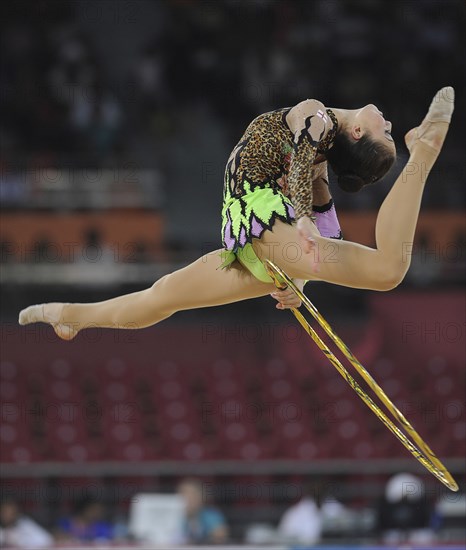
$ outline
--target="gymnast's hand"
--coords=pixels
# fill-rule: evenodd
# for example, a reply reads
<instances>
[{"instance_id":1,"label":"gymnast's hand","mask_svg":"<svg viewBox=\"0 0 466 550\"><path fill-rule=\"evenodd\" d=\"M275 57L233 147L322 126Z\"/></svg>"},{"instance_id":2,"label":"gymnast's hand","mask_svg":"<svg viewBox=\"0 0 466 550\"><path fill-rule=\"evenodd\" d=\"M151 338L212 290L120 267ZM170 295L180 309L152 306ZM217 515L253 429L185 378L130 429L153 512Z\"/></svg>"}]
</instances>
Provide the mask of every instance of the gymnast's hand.
<instances>
[{"instance_id":1,"label":"gymnast's hand","mask_svg":"<svg viewBox=\"0 0 466 550\"><path fill-rule=\"evenodd\" d=\"M302 302L290 288L287 288L283 290L276 289L271 295L274 298L279 302L276 306L277 309L282 309L299 308ZM300 279L293 279L293 281L298 288L302 291L304 287L305 281Z\"/></svg>"},{"instance_id":2,"label":"gymnast's hand","mask_svg":"<svg viewBox=\"0 0 466 550\"><path fill-rule=\"evenodd\" d=\"M305 254L310 254L310 259L313 265L313 272L317 273L319 271L318 266L318 252L317 243L314 236L319 235L317 228L309 216L303 216L297 220L297 227L299 239L301 247Z\"/></svg>"}]
</instances>

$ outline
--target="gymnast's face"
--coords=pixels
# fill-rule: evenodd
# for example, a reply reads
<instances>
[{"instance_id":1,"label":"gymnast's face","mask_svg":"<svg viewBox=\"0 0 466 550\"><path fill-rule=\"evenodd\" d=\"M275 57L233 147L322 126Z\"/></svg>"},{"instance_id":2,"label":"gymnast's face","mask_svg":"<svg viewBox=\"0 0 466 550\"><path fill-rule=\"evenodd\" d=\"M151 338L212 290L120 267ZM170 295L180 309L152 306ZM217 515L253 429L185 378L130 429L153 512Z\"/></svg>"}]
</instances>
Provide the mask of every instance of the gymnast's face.
<instances>
[{"instance_id":1,"label":"gymnast's face","mask_svg":"<svg viewBox=\"0 0 466 550\"><path fill-rule=\"evenodd\" d=\"M351 130L352 135L355 139L359 139L367 132L373 140L380 142L388 147L390 150L395 151L395 146L394 141L391 135L392 124L383 117L383 113L373 104L369 104L362 108L355 110L354 115L353 124Z\"/></svg>"}]
</instances>

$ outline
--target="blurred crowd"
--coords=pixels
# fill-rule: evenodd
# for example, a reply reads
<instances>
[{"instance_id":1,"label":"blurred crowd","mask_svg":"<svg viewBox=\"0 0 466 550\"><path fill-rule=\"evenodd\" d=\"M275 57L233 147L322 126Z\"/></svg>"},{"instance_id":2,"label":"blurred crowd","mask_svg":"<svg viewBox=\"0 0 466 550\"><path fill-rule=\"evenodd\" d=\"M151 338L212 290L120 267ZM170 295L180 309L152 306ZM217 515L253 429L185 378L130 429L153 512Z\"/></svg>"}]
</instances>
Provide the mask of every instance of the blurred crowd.
<instances>
[{"instance_id":1,"label":"blurred crowd","mask_svg":"<svg viewBox=\"0 0 466 550\"><path fill-rule=\"evenodd\" d=\"M225 141L231 150L251 119L265 111L293 104L307 97L319 98L328 106L355 108L374 101L394 123L394 135L402 152L402 135L422 117L433 93L441 86L451 83L461 95L464 60L462 44L465 13L460 0L424 0L387 3L382 0L166 0L153 3L130 1L131 10L120 14L128 42L132 32L139 35L137 52L128 65L99 48L95 27L86 24L85 10L95 17L84 2L64 2L53 0L38 3L24 0L2 6L2 84L1 129L4 170L31 166L111 166L128 157L143 165L159 166L170 177L170 155L166 143L181 143L187 128L212 118L226 136ZM457 208L463 197L464 177L460 162L462 127L455 121L448 139L448 151L439 162L439 171L448 186L431 185L426 191L426 205ZM380 192L363 197L361 205L374 206L387 189L381 184ZM144 18L154 18L154 31L144 33L141 23ZM110 9L112 23L116 4L100 2L98 13ZM358 203L343 195L338 200L341 207L351 207ZM117 40L118 33L112 33L107 40Z\"/></svg>"},{"instance_id":2,"label":"blurred crowd","mask_svg":"<svg viewBox=\"0 0 466 550\"><path fill-rule=\"evenodd\" d=\"M8 7L8 16L2 20L3 52L1 69L3 82L2 123L3 151L9 161L22 163L26 159L31 166L59 166L71 161L73 165L81 159L89 166L105 161L105 153L111 150L116 151L118 130L121 120L121 101L111 95L111 87L105 77L105 68L92 45L92 40L77 28L74 14L77 4L68 2L51 2L42 4L44 11L40 14L40 6L19 2Z\"/></svg>"},{"instance_id":3,"label":"blurred crowd","mask_svg":"<svg viewBox=\"0 0 466 550\"><path fill-rule=\"evenodd\" d=\"M108 511L101 500L85 495L76 502L69 515L61 518L48 530L23 513L19 504L13 499L2 500L0 511L0 546L6 548L38 548L67 547L76 544L85 546L120 544L126 542L135 544L156 543L158 539L142 538L131 532L131 526L126 519L110 520ZM423 480L408 473L400 473L391 477L387 482L384 495L373 506L375 520L370 535L371 540L393 545L406 544L433 544L438 538L439 531L445 523L440 502L427 497ZM328 541L328 533L337 533L337 526L343 523L349 509L337 500L323 480L312 479L304 486L297 501L285 510L277 525L255 521L253 512L244 533L244 542L255 545L290 544L312 545ZM176 528L170 534L170 542L165 542L166 546L219 545L234 542L225 515L207 496L202 481L196 478L184 478L177 485L177 495L181 500L182 514ZM154 522L160 526L160 518L146 515L146 522ZM164 523L171 523L170 512L168 507L164 512ZM146 525L146 534L151 531Z\"/></svg>"}]
</instances>

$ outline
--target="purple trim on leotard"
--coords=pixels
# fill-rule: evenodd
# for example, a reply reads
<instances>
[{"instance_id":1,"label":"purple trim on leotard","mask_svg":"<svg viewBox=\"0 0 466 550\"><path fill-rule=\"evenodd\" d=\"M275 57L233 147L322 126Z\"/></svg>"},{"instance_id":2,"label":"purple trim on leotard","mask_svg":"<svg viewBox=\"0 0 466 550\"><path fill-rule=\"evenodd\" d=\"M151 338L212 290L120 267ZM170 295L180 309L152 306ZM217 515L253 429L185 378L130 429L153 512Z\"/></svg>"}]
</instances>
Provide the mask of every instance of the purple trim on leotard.
<instances>
[{"instance_id":1,"label":"purple trim on leotard","mask_svg":"<svg viewBox=\"0 0 466 550\"><path fill-rule=\"evenodd\" d=\"M257 216L253 216L251 226L251 235L255 237L259 237L265 228L263 224L260 223L256 217Z\"/></svg>"},{"instance_id":2,"label":"purple trim on leotard","mask_svg":"<svg viewBox=\"0 0 466 550\"><path fill-rule=\"evenodd\" d=\"M233 236L232 235L232 223L228 213L227 212L228 220L225 226L224 233L224 239L223 239L227 249L231 249L233 248L235 244L235 240Z\"/></svg>"},{"instance_id":3,"label":"purple trim on leotard","mask_svg":"<svg viewBox=\"0 0 466 550\"><path fill-rule=\"evenodd\" d=\"M246 232L244 227L245 226L241 227L239 238L239 243L241 247L245 247L244 246L247 241L247 239Z\"/></svg>"},{"instance_id":4,"label":"purple trim on leotard","mask_svg":"<svg viewBox=\"0 0 466 550\"><path fill-rule=\"evenodd\" d=\"M290 217L291 218L295 218L295 212L294 207L287 203L285 203L285 206L287 210L287 212Z\"/></svg>"}]
</instances>

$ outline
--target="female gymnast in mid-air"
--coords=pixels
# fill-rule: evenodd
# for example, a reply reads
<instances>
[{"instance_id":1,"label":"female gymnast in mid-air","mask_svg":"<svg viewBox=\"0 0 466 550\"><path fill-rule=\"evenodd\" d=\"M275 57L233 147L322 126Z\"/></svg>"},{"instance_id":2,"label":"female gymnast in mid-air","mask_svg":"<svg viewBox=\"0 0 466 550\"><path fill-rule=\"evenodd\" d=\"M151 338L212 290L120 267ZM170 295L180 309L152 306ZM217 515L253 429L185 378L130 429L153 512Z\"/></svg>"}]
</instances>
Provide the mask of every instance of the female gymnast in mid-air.
<instances>
[{"instance_id":1,"label":"female gymnast in mid-air","mask_svg":"<svg viewBox=\"0 0 466 550\"><path fill-rule=\"evenodd\" d=\"M208 253L189 265L162 277L147 289L96 303L48 303L30 306L19 313L20 325L38 322L50 323L60 338L70 340L85 327L142 328L158 323L178 311L225 304L271 294L278 302L276 307L282 309L301 306L300 302L291 289L277 291L261 260L269 258L289 275L301 290L308 280L318 280L350 287L383 291L393 289L402 281L411 261L403 252L403 243L413 242L424 185L443 145L454 107L454 89L446 86L436 94L422 123L404 136L410 157L381 206L377 216L375 232L376 249L342 239L338 221L328 188L327 162L338 176L339 186L346 191L356 191L379 180L392 166L396 156L390 123L373 103L356 110L327 108L318 100L306 100L290 108L284 108L263 114L252 121L229 157L225 173L222 216L222 248Z\"/></svg>"}]
</instances>

